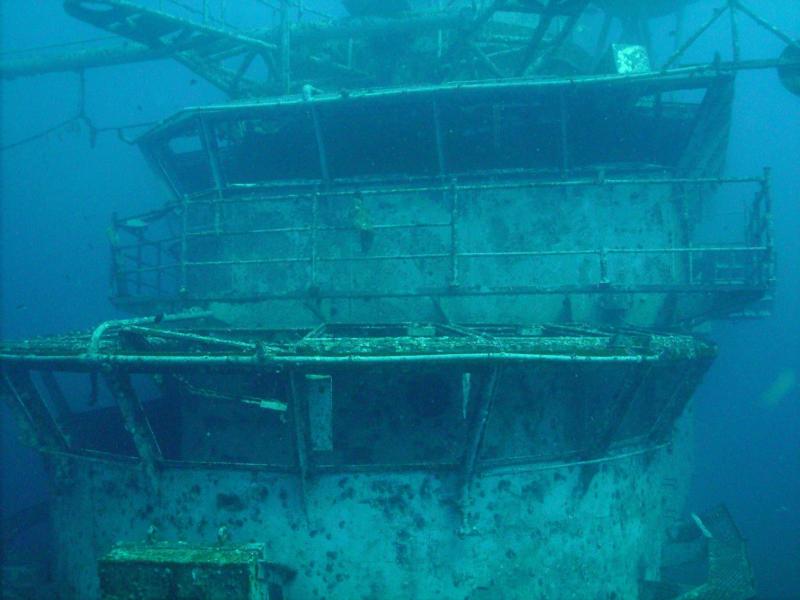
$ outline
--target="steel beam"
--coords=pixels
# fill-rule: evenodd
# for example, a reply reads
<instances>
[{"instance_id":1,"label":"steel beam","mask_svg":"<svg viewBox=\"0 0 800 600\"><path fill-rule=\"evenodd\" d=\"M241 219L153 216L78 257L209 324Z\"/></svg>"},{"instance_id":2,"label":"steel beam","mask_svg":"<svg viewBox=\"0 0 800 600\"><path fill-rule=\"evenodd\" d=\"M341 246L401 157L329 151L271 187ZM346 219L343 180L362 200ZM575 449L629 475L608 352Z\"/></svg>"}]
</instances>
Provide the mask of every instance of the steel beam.
<instances>
[{"instance_id":1,"label":"steel beam","mask_svg":"<svg viewBox=\"0 0 800 600\"><path fill-rule=\"evenodd\" d=\"M112 369L103 374L109 390L120 408L126 429L131 435L148 479L153 483L157 482L158 475L157 468L159 463L163 458L159 445L144 411L143 407L136 394L127 372L120 369Z\"/></svg>"},{"instance_id":2,"label":"steel beam","mask_svg":"<svg viewBox=\"0 0 800 600\"><path fill-rule=\"evenodd\" d=\"M501 368L494 366L488 374L480 391L480 395L469 425L466 448L461 465L461 507L464 514L476 473L481 448L496 393L498 379L502 374Z\"/></svg>"}]
</instances>

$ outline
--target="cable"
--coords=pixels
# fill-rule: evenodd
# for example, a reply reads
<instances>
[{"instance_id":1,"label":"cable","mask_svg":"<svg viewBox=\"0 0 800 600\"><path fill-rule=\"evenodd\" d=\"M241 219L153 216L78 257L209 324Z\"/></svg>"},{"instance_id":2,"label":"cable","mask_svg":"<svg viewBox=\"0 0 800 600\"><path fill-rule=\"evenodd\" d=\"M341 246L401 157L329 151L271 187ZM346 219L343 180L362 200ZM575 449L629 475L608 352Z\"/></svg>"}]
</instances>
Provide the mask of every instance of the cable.
<instances>
[{"instance_id":1,"label":"cable","mask_svg":"<svg viewBox=\"0 0 800 600\"><path fill-rule=\"evenodd\" d=\"M12 143L0 147L0 152L5 152L9 150L32 142L45 137L71 124L77 120L76 117L72 117L47 129Z\"/></svg>"}]
</instances>

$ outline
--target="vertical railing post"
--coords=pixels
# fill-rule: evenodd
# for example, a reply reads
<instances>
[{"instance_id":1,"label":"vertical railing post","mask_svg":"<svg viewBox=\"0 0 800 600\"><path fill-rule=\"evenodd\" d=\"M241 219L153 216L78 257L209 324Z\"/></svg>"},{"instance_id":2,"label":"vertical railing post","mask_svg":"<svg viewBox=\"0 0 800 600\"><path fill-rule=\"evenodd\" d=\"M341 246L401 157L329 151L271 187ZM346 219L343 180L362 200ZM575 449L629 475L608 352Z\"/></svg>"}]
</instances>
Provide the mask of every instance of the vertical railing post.
<instances>
[{"instance_id":1,"label":"vertical railing post","mask_svg":"<svg viewBox=\"0 0 800 600\"><path fill-rule=\"evenodd\" d=\"M289 0L280 0L280 68L281 88L283 93L289 94L291 85L291 48L290 21Z\"/></svg>"},{"instance_id":2,"label":"vertical railing post","mask_svg":"<svg viewBox=\"0 0 800 600\"><path fill-rule=\"evenodd\" d=\"M209 164L215 188L216 196L213 206L214 212L214 230L216 235L221 234L221 222L222 218L221 211L221 204L224 194L223 190L225 185L219 158L217 140L214 132L210 127L206 119L200 118L201 139L204 147Z\"/></svg>"},{"instance_id":3,"label":"vertical railing post","mask_svg":"<svg viewBox=\"0 0 800 600\"><path fill-rule=\"evenodd\" d=\"M459 265L458 261L459 245L458 229L459 217L459 194L455 179L453 179L450 186L451 210L450 233L450 287L457 287L459 284Z\"/></svg>"},{"instance_id":4,"label":"vertical railing post","mask_svg":"<svg viewBox=\"0 0 800 600\"><path fill-rule=\"evenodd\" d=\"M444 148L441 126L441 117L437 100L434 96L432 102L433 120L435 135L436 152L439 176L444 178L446 171Z\"/></svg>"},{"instance_id":5,"label":"vertical railing post","mask_svg":"<svg viewBox=\"0 0 800 600\"><path fill-rule=\"evenodd\" d=\"M763 181L762 185L764 200L764 245L766 248L766 269L767 283L773 283L775 276L773 226L772 201L772 171L771 167L764 167L763 174Z\"/></svg>"},{"instance_id":6,"label":"vertical railing post","mask_svg":"<svg viewBox=\"0 0 800 600\"><path fill-rule=\"evenodd\" d=\"M607 287L610 283L608 271L608 252L607 248L603 247L598 251L599 259L599 264L600 274L599 285L602 287Z\"/></svg>"},{"instance_id":7,"label":"vertical railing post","mask_svg":"<svg viewBox=\"0 0 800 600\"><path fill-rule=\"evenodd\" d=\"M569 111L567 110L565 93L562 87L559 91L559 108L560 114L559 118L560 132L560 142L561 164L562 177L567 177L570 167L570 157L568 141L569 136L568 127Z\"/></svg>"},{"instance_id":8,"label":"vertical railing post","mask_svg":"<svg viewBox=\"0 0 800 600\"><path fill-rule=\"evenodd\" d=\"M119 237L118 216L115 211L112 215L112 220L110 232L111 276L111 295L119 297L127 295L127 288L122 261L123 257L120 252L119 247Z\"/></svg>"},{"instance_id":9,"label":"vertical railing post","mask_svg":"<svg viewBox=\"0 0 800 600\"><path fill-rule=\"evenodd\" d=\"M312 204L311 240L311 286L316 288L317 280L317 242L318 220L318 194L316 190L312 194L311 200Z\"/></svg>"},{"instance_id":10,"label":"vertical railing post","mask_svg":"<svg viewBox=\"0 0 800 600\"><path fill-rule=\"evenodd\" d=\"M187 248L188 242L187 238L188 216L188 201L186 195L183 195L181 201L182 205L181 220L180 247L179 282L179 294L184 295L188 292L187 285Z\"/></svg>"},{"instance_id":11,"label":"vertical railing post","mask_svg":"<svg viewBox=\"0 0 800 600\"><path fill-rule=\"evenodd\" d=\"M734 63L739 63L741 55L739 36L739 31L737 19L737 3L733 0L729 0L728 4L730 21L732 52L732 58Z\"/></svg>"},{"instance_id":12,"label":"vertical railing post","mask_svg":"<svg viewBox=\"0 0 800 600\"><path fill-rule=\"evenodd\" d=\"M144 233L140 230L137 229L135 233L137 242L136 253L136 275L135 279L136 283L136 291L138 296L141 296L142 292L143 260L143 251Z\"/></svg>"},{"instance_id":13,"label":"vertical railing post","mask_svg":"<svg viewBox=\"0 0 800 600\"><path fill-rule=\"evenodd\" d=\"M158 240L155 245L156 251L156 295L160 297L162 294L162 282L163 260L162 240Z\"/></svg>"}]
</instances>

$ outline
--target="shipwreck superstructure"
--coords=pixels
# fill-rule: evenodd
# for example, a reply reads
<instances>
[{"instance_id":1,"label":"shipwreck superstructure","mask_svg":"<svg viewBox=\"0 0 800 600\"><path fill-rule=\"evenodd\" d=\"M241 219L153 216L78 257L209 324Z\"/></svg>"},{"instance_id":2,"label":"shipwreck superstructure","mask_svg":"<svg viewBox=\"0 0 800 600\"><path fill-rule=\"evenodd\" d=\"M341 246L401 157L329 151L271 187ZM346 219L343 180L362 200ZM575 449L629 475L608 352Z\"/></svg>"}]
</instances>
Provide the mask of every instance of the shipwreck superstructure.
<instances>
[{"instance_id":1,"label":"shipwreck superstructure","mask_svg":"<svg viewBox=\"0 0 800 600\"><path fill-rule=\"evenodd\" d=\"M140 137L141 150L167 187L168 201L146 214L114 217L111 234L112 300L132 318L102 323L93 332L1 345L3 394L29 442L44 451L52 472L57 581L68 598L637 598L659 581L665 531L681 512L689 460L676 426L716 350L691 330L710 319L759 316L767 311L774 281L770 175L722 177L736 71L777 65L788 88L797 83L796 45L778 61L743 61L739 55L736 19L744 16L785 36L739 2L730 2L661 65L650 63L648 19L677 10L682 3L590 2L345 2L347 17L294 24L299 8L283 1L275 28L237 30L223 24L205 2L183 16L131 2L69 0L69 14L132 40L123 50L5 66L8 73L171 56L230 94L232 103L185 109ZM684 50L725 13L732 20L732 61L679 66ZM753 581L739 577L727 597L748 597Z\"/></svg>"}]
</instances>

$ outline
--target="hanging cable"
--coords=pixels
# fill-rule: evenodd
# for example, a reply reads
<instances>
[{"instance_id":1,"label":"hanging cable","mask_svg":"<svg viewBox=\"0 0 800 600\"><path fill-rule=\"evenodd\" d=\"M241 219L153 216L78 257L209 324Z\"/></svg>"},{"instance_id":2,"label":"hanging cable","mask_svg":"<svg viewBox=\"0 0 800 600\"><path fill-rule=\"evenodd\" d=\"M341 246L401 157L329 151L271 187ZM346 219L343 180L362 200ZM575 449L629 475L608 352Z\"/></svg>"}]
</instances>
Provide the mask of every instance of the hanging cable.
<instances>
[{"instance_id":1,"label":"hanging cable","mask_svg":"<svg viewBox=\"0 0 800 600\"><path fill-rule=\"evenodd\" d=\"M38 140L48 136L74 123L76 118L72 117L48 128L42 131L11 143L0 147L0 152L5 152L12 149Z\"/></svg>"},{"instance_id":2,"label":"hanging cable","mask_svg":"<svg viewBox=\"0 0 800 600\"><path fill-rule=\"evenodd\" d=\"M88 129L90 145L93 149L96 145L98 136L103 133L114 132L120 140L128 144L135 144L134 140L129 138L124 134L128 130L149 127L157 123L157 121L140 122L102 127L96 126L89 116L86 110L86 84L85 73L83 69L79 73L79 96L76 114L46 129L1 147L0 152L4 152L39 140L75 124L84 123Z\"/></svg>"}]
</instances>

